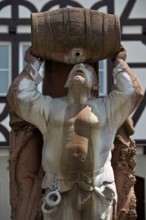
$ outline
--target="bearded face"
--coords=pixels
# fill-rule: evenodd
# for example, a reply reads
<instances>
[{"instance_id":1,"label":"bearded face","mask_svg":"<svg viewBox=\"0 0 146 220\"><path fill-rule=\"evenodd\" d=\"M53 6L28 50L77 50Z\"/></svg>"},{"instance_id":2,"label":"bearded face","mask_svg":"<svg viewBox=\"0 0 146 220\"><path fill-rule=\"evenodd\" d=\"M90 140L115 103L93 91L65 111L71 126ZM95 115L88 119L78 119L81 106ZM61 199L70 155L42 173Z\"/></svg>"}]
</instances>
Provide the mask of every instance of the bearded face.
<instances>
[{"instance_id":1,"label":"bearded face","mask_svg":"<svg viewBox=\"0 0 146 220\"><path fill-rule=\"evenodd\" d=\"M91 89L96 90L98 89L93 87L97 87L97 81L96 74L92 66L91 66L87 64L81 64L83 63L75 65L69 74L68 79L65 85L66 88L68 88L76 84L78 84L86 88L90 89L93 88Z\"/></svg>"}]
</instances>

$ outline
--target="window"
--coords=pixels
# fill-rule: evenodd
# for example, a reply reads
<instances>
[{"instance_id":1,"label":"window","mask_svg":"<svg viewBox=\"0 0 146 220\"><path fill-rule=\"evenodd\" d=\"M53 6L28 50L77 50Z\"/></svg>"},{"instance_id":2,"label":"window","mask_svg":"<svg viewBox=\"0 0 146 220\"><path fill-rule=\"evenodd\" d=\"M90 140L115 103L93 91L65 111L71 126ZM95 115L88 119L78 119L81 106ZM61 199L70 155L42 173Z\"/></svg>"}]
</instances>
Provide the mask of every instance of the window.
<instances>
[{"instance_id":1,"label":"window","mask_svg":"<svg viewBox=\"0 0 146 220\"><path fill-rule=\"evenodd\" d=\"M0 42L0 96L6 96L11 80L11 44L8 42Z\"/></svg>"},{"instance_id":2,"label":"window","mask_svg":"<svg viewBox=\"0 0 146 220\"><path fill-rule=\"evenodd\" d=\"M19 58L20 56L19 65L19 72L21 72L24 68L25 67L26 63L24 59L26 50L28 49L29 46L30 48L31 43L29 42L21 42L19 46Z\"/></svg>"},{"instance_id":3,"label":"window","mask_svg":"<svg viewBox=\"0 0 146 220\"><path fill-rule=\"evenodd\" d=\"M101 96L105 96L107 93L107 78L106 71L107 73L106 68L106 62L105 60L101 60L100 62L99 60L99 95Z\"/></svg>"}]
</instances>

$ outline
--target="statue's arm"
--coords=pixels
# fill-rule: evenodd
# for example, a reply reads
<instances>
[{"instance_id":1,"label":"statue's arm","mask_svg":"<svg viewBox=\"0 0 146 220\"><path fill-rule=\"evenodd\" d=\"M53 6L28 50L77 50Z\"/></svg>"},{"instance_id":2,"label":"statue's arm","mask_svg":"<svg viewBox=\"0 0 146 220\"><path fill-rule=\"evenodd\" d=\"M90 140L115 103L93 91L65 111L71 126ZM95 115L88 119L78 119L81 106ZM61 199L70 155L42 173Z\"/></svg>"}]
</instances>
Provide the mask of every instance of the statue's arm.
<instances>
[{"instance_id":1,"label":"statue's arm","mask_svg":"<svg viewBox=\"0 0 146 220\"><path fill-rule=\"evenodd\" d=\"M38 91L37 90L37 84L41 81L41 77L38 72L42 63L42 61L41 60L36 58L30 54L30 51L27 51L26 56L26 60L28 63L22 72L17 77L13 82L8 92L8 101L13 111L20 117L34 125L39 128L39 129L43 134L45 131L46 125L46 121L48 121L50 104L52 100L52 98L48 96L44 96Z\"/></svg>"},{"instance_id":2,"label":"statue's arm","mask_svg":"<svg viewBox=\"0 0 146 220\"><path fill-rule=\"evenodd\" d=\"M124 48L121 48L121 52L118 54L114 60L115 66L116 66L113 71L113 76L116 82L115 87L111 93L107 96L106 101L106 108L109 122L111 130L115 132L123 123L137 106L140 102L143 96L143 89L139 80L135 74L130 68L126 62L125 63L126 56L126 52Z\"/></svg>"}]
</instances>

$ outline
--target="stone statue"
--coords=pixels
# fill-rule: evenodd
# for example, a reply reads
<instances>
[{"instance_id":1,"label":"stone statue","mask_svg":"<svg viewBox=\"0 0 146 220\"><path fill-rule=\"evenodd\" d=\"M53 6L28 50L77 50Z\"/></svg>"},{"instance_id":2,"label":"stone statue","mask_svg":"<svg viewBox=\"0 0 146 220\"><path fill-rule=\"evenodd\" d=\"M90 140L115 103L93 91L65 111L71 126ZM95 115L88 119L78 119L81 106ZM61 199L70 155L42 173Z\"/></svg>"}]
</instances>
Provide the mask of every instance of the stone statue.
<instances>
[{"instance_id":1,"label":"stone statue","mask_svg":"<svg viewBox=\"0 0 146 220\"><path fill-rule=\"evenodd\" d=\"M20 220L18 219L24 220L41 219L41 213L39 210L39 203L41 203L42 192L41 188L41 184L44 173L41 166L41 155L43 143L42 135L37 128L16 115L12 110L10 113L10 125L12 128L10 135L11 146L10 149L9 170L10 174L10 192L11 214L11 219L16 220ZM38 216L38 218L35 217Z\"/></svg>"},{"instance_id":2,"label":"stone statue","mask_svg":"<svg viewBox=\"0 0 146 220\"><path fill-rule=\"evenodd\" d=\"M116 133L119 128L138 105L143 95L143 91L140 82L125 61L126 57L126 52L122 46L120 51L113 60L115 66L113 71L113 75L116 81L116 86L113 91L104 98L96 99L92 93L98 89L98 85L95 71L91 65L82 63L74 65L68 76L65 86L68 90L67 96L59 98L54 98L42 95L36 88L37 84L42 80L38 72L43 60L32 55L31 48L27 51L26 56L27 65L19 76L15 79L10 88L8 94L8 101L13 111L21 118L36 126L43 136L42 165L45 174L42 183L42 187L45 191L42 203L43 220L75 220L81 220L114 219L112 213L116 212L117 195L113 170L111 164L111 151Z\"/></svg>"},{"instance_id":3,"label":"stone statue","mask_svg":"<svg viewBox=\"0 0 146 220\"><path fill-rule=\"evenodd\" d=\"M124 123L118 130L115 138L114 145L115 146L112 155L112 165L114 172L116 186L118 198L117 211L117 219L120 220L127 219L131 219L135 220L137 219L136 206L136 198L134 192L134 185L136 181L134 174L136 162L136 150L135 141L129 137L134 133L134 129L132 119L129 117Z\"/></svg>"}]
</instances>

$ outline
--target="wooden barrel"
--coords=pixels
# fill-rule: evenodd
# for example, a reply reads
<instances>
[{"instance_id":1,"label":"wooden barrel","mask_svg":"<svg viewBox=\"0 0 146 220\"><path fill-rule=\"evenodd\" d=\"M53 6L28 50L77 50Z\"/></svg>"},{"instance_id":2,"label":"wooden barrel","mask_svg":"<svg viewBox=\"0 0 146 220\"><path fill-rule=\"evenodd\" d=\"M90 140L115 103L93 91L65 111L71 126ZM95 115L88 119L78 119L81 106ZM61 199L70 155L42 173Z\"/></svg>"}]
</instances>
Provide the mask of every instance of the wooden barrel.
<instances>
[{"instance_id":1,"label":"wooden barrel","mask_svg":"<svg viewBox=\"0 0 146 220\"><path fill-rule=\"evenodd\" d=\"M114 15L101 13L94 10L85 9L81 8L63 8L60 9L38 13L32 13L32 53L36 56L44 59L58 61L60 62L73 64L83 62L93 63L98 61L112 56L120 51L120 22L118 17Z\"/></svg>"}]
</instances>

